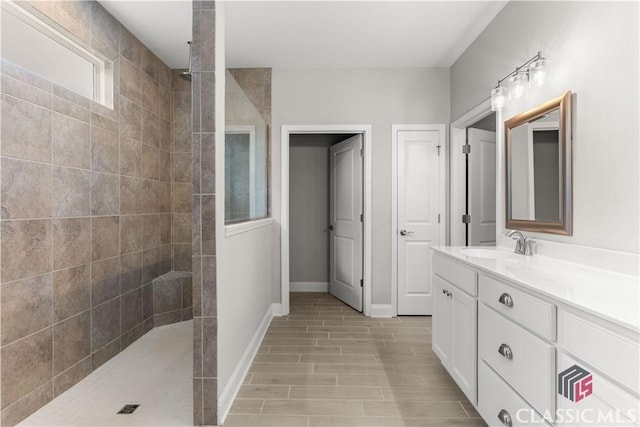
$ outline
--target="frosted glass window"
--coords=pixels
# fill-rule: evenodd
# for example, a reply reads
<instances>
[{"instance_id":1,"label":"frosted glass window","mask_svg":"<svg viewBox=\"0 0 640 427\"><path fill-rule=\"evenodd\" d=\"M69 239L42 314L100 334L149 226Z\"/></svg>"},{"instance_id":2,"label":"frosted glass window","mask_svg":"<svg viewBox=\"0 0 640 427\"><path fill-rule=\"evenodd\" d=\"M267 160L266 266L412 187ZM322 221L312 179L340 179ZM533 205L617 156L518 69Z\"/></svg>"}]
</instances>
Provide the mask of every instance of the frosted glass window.
<instances>
[{"instance_id":1,"label":"frosted glass window","mask_svg":"<svg viewBox=\"0 0 640 427\"><path fill-rule=\"evenodd\" d=\"M10 7L3 5L1 27L1 52L3 58L15 64L85 97L109 106L110 102L101 81L105 66L103 62L80 46L65 37L43 21L19 7L14 5Z\"/></svg>"}]
</instances>

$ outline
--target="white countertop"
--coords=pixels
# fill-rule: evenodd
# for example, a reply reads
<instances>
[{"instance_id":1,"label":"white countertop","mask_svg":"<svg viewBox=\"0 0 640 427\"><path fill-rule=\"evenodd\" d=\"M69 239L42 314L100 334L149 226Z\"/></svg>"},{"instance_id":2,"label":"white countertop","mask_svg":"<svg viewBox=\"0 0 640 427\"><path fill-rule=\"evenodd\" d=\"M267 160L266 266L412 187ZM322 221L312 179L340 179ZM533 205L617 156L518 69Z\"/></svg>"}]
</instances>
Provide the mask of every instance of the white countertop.
<instances>
[{"instance_id":1,"label":"white countertop","mask_svg":"<svg viewBox=\"0 0 640 427\"><path fill-rule=\"evenodd\" d=\"M436 251L467 263L480 270L501 276L524 287L558 300L567 305L608 320L633 331L640 331L640 281L637 277L591 267L587 265L560 260L540 255L527 256L514 254L509 256L513 251L500 247L444 247L432 247ZM476 249L505 252L496 259L464 255L464 249Z\"/></svg>"}]
</instances>

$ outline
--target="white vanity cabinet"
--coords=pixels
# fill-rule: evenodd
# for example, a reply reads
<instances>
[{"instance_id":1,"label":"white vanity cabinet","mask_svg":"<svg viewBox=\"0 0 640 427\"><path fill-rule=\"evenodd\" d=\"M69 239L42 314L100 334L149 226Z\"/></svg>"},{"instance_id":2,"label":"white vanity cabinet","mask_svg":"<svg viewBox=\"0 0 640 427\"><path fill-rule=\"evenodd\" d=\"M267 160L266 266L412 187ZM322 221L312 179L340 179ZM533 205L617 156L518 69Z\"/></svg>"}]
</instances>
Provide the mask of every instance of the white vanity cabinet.
<instances>
[{"instance_id":1,"label":"white vanity cabinet","mask_svg":"<svg viewBox=\"0 0 640 427\"><path fill-rule=\"evenodd\" d=\"M476 301L477 289L477 276L476 272L459 263L454 262L436 254L433 259L433 270L432 283L434 295L434 311L432 329L432 348L454 380L470 401L475 404L477 388L476 384L477 324L477 305Z\"/></svg>"},{"instance_id":2,"label":"white vanity cabinet","mask_svg":"<svg viewBox=\"0 0 640 427\"><path fill-rule=\"evenodd\" d=\"M584 425L603 426L640 426L639 380L640 352L638 344L638 336L609 323L570 311L562 310L558 317L558 336L560 348L558 359L558 381L563 383L566 390L574 395L573 400L558 394L558 410L557 425L580 427ZM572 380L571 375L561 375L575 366L583 371L581 381Z\"/></svg>"},{"instance_id":3,"label":"white vanity cabinet","mask_svg":"<svg viewBox=\"0 0 640 427\"><path fill-rule=\"evenodd\" d=\"M507 251L485 258L463 254L487 255L487 249L463 248L436 248L432 254L434 304L432 346L445 367L488 425L509 427L529 425L586 427L591 426L640 426L640 381L639 282L637 277L627 276L543 257L511 257Z\"/></svg>"},{"instance_id":4,"label":"white vanity cabinet","mask_svg":"<svg viewBox=\"0 0 640 427\"><path fill-rule=\"evenodd\" d=\"M479 274L478 363L486 372L483 380L479 381L478 404L478 412L488 421L499 421L498 425L518 425L539 424L542 418L551 423L555 408L555 347L551 339L555 337L555 306L532 295L486 275ZM521 402L519 407L512 405L513 395L520 396ZM502 401L505 407L499 407ZM498 382L501 386L496 390Z\"/></svg>"}]
</instances>

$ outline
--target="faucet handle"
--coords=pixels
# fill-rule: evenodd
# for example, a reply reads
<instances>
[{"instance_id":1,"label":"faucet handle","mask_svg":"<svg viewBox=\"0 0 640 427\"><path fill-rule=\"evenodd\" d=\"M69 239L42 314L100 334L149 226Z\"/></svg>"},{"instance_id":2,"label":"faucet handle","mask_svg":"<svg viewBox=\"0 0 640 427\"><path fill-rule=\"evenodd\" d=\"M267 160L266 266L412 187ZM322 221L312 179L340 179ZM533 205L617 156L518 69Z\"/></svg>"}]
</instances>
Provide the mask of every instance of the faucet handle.
<instances>
[{"instance_id":1,"label":"faucet handle","mask_svg":"<svg viewBox=\"0 0 640 427\"><path fill-rule=\"evenodd\" d=\"M537 242L529 237L526 237L524 241L524 255L531 256L535 253L534 252L533 249L536 243Z\"/></svg>"}]
</instances>

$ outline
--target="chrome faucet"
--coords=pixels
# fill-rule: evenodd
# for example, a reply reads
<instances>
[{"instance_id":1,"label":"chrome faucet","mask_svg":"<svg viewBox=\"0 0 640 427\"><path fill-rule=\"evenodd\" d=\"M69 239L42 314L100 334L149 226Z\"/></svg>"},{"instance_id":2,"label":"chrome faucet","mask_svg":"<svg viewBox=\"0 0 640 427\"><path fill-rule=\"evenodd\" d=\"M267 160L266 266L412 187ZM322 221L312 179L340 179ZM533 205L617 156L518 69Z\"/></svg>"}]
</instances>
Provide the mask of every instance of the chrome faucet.
<instances>
[{"instance_id":1,"label":"chrome faucet","mask_svg":"<svg viewBox=\"0 0 640 427\"><path fill-rule=\"evenodd\" d=\"M532 244L536 242L529 238L524 236L520 231L516 230L511 230L506 236L512 238L517 241L515 248L514 253L529 256L533 255L533 251Z\"/></svg>"}]
</instances>

